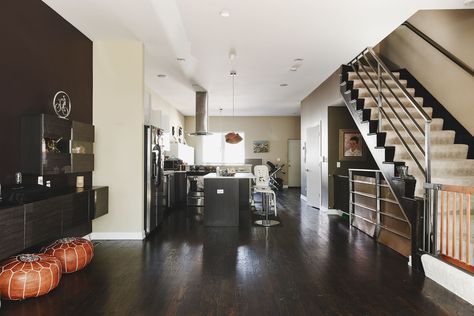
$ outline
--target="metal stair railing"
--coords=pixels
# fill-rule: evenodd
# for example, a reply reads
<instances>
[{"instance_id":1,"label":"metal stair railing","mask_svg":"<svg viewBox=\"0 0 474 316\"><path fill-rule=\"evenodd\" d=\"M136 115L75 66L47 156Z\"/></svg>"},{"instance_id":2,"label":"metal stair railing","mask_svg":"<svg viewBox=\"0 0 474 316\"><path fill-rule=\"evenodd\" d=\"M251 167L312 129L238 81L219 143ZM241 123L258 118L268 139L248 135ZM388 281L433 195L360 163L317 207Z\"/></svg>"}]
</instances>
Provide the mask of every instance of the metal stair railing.
<instances>
[{"instance_id":1,"label":"metal stair railing","mask_svg":"<svg viewBox=\"0 0 474 316\"><path fill-rule=\"evenodd\" d=\"M374 101L377 105L379 118L379 132L383 116L387 121L412 159L423 174L427 183L431 182L431 168L430 145L431 119L424 110L413 97L393 74L378 56L374 52L371 47L367 48L352 60L348 63L352 68ZM415 146L424 158L424 168L421 162L414 153L389 116L383 106L384 102L388 107L407 134L410 140ZM407 126L388 99L390 96L394 98L397 104L407 116L416 129L424 138L424 144L420 144L412 132ZM418 123L401 100L401 98L407 99L411 107L415 108L420 115L424 122L424 129L420 127ZM368 84L361 74L361 70L365 73L368 79L377 88L377 95L374 94ZM383 77L384 74L388 74L389 78L396 84L396 89L391 88L387 82ZM402 91L403 97L396 96L395 89ZM382 91L385 87L389 92L389 97ZM373 76L367 70L368 66L372 70ZM365 66L360 60L366 61ZM369 55L370 59L366 57Z\"/></svg>"},{"instance_id":2,"label":"metal stair railing","mask_svg":"<svg viewBox=\"0 0 474 316\"><path fill-rule=\"evenodd\" d=\"M432 120L422 107L393 74L389 69L377 55L370 46L368 47L348 63L359 79L362 83L377 106L378 112L378 132L381 132L382 123L382 119L386 120L399 139L401 143L415 163L423 175L426 184L431 183L431 124ZM429 231L428 226L432 220L430 217L432 214L432 191L425 188L424 201L424 225L423 244L427 244L432 236L425 234ZM406 116L409 122L414 125L415 131L411 130L397 112L394 106L398 106ZM423 128L419 125L417 121L410 112L408 108L414 108L422 119L424 124ZM408 140L414 145L416 150L420 153L422 158L420 160L406 141ZM395 125L397 122L407 134L407 140L405 139ZM388 106L387 111L389 109L395 118L395 124L387 113L384 105ZM416 132L423 136L423 143L418 141L413 132ZM391 88L384 76L394 83L395 88ZM376 89L375 95L370 86L370 82ZM399 96L393 90L401 91L403 95ZM393 105L388 98L392 97L395 101ZM408 100L407 105L400 99ZM362 73L367 76L365 80Z\"/></svg>"}]
</instances>

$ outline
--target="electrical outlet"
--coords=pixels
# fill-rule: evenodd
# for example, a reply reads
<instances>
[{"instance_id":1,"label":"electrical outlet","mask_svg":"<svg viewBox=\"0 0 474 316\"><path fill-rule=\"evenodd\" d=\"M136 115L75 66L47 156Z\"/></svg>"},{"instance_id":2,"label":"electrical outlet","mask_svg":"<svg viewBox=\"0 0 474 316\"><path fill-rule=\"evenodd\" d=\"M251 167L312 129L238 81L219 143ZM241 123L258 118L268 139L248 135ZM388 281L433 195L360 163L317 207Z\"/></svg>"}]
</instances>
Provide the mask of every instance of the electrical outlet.
<instances>
[{"instance_id":1,"label":"electrical outlet","mask_svg":"<svg viewBox=\"0 0 474 316\"><path fill-rule=\"evenodd\" d=\"M337 168L340 168L341 166L341 162L338 161L337 164Z\"/></svg>"}]
</instances>

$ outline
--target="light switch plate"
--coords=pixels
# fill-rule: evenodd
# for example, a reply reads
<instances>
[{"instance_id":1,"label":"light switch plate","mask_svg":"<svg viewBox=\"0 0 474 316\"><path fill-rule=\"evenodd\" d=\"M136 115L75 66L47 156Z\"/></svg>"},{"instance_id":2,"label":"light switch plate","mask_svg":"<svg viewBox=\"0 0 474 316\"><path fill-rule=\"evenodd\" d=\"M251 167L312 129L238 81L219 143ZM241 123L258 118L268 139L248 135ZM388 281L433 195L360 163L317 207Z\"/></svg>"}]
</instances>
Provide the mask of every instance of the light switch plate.
<instances>
[{"instance_id":1,"label":"light switch plate","mask_svg":"<svg viewBox=\"0 0 474 316\"><path fill-rule=\"evenodd\" d=\"M224 189L217 189L217 194L224 194Z\"/></svg>"},{"instance_id":2,"label":"light switch plate","mask_svg":"<svg viewBox=\"0 0 474 316\"><path fill-rule=\"evenodd\" d=\"M340 168L341 166L341 162L337 162L337 168Z\"/></svg>"}]
</instances>

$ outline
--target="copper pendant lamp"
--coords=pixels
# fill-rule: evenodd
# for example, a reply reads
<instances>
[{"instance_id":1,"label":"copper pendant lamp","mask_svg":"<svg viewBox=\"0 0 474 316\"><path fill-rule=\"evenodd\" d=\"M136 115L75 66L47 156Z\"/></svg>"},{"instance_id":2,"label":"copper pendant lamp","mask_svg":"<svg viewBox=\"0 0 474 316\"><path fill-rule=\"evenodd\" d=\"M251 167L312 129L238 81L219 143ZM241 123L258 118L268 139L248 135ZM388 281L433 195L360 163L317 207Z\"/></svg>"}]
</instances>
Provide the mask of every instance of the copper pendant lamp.
<instances>
[{"instance_id":1,"label":"copper pendant lamp","mask_svg":"<svg viewBox=\"0 0 474 316\"><path fill-rule=\"evenodd\" d=\"M239 132L230 132L225 135L225 141L230 144L236 144L242 141L244 139L237 133ZM233 113L233 122L235 122L235 81L236 71L231 71L230 74L232 77L232 93Z\"/></svg>"}]
</instances>

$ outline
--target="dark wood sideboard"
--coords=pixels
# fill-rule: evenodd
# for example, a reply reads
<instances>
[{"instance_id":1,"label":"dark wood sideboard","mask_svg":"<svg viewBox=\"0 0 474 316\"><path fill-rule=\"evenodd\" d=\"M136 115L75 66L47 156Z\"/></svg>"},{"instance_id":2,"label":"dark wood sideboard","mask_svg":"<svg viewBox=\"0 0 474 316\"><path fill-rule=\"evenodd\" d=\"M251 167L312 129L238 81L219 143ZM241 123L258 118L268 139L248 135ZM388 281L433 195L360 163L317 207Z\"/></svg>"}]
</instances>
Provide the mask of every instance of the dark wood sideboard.
<instances>
[{"instance_id":1,"label":"dark wood sideboard","mask_svg":"<svg viewBox=\"0 0 474 316\"><path fill-rule=\"evenodd\" d=\"M92 220L108 213L108 187L93 187L89 188L69 188L51 193L47 198L15 206L0 206L0 260L30 248L38 248L47 243L63 237L82 237L92 232Z\"/></svg>"}]
</instances>

